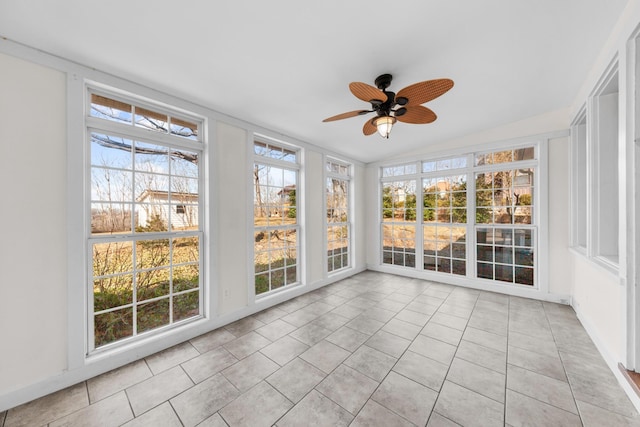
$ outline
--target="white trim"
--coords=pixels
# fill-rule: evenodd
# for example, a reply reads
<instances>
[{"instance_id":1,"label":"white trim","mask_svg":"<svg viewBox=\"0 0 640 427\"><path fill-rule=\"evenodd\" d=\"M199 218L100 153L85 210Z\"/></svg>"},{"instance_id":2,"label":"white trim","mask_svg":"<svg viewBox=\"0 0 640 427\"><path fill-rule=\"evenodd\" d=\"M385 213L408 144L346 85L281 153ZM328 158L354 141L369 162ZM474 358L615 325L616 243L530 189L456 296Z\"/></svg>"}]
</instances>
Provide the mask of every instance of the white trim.
<instances>
[{"instance_id":1,"label":"white trim","mask_svg":"<svg viewBox=\"0 0 640 427\"><path fill-rule=\"evenodd\" d=\"M72 371L85 365L87 326L87 300L85 267L88 262L86 253L88 245L85 236L85 231L88 227L84 206L86 199L87 187L85 177L86 159L88 155L84 141L85 128L83 123L85 107L84 102L80 101L85 99L85 89L82 77L68 72L67 77L67 226L68 230L67 239L67 271L68 277L67 290L67 323L68 333L67 352L68 370Z\"/></svg>"},{"instance_id":2,"label":"white trim","mask_svg":"<svg viewBox=\"0 0 640 427\"><path fill-rule=\"evenodd\" d=\"M251 315L296 297L362 272L366 270L364 266L327 279L318 281L306 286L296 286L278 293L262 298L252 306L248 306L236 311L222 315L214 319L202 319L182 329L168 331L158 336L141 340L130 346L129 351L113 352L107 355L97 355L88 363L75 370L62 372L58 375L52 376L27 386L14 389L5 394L0 396L0 412L96 376L163 350L224 326Z\"/></svg>"},{"instance_id":3,"label":"white trim","mask_svg":"<svg viewBox=\"0 0 640 427\"><path fill-rule=\"evenodd\" d=\"M397 164L400 165L415 161L416 156L419 156L422 160L439 159L459 156L479 152L496 151L505 147L509 147L514 149L529 146L538 142L538 141L556 139L570 136L570 129L548 132L529 136L479 143L472 145L445 150L441 150L417 155L414 154L409 157L402 157L376 162L367 163L367 167L383 167Z\"/></svg>"},{"instance_id":4,"label":"white trim","mask_svg":"<svg viewBox=\"0 0 640 427\"><path fill-rule=\"evenodd\" d=\"M625 392L636 409L640 412L640 397L631 386L628 381L620 371L618 367L618 362L617 357L610 352L607 346L597 333L597 329L593 326L588 317L584 315L579 307L573 307L577 317L580 322L598 350L605 362L616 378L619 384Z\"/></svg>"}]
</instances>

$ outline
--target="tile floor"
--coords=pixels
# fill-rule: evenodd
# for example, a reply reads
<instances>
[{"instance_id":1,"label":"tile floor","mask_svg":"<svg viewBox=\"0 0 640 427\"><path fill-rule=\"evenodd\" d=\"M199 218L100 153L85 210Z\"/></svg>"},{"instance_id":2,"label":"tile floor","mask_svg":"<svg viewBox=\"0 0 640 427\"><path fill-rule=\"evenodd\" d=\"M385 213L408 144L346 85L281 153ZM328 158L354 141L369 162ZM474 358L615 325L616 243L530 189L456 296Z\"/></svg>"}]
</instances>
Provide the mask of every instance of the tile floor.
<instances>
[{"instance_id":1,"label":"tile floor","mask_svg":"<svg viewBox=\"0 0 640 427\"><path fill-rule=\"evenodd\" d=\"M373 272L366 272L297 298L121 368L0 414L0 427L31 426L264 426L457 426L617 426L640 425L640 417L609 370L570 307Z\"/></svg>"}]
</instances>

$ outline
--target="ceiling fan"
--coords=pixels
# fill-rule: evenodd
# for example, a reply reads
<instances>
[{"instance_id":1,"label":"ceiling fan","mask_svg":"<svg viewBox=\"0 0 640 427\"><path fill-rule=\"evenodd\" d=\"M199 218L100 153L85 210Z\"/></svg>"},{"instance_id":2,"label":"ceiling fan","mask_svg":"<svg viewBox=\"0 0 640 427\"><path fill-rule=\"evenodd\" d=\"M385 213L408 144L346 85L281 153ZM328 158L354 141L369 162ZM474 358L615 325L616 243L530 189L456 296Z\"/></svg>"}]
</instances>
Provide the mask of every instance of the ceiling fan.
<instances>
[{"instance_id":1,"label":"ceiling fan","mask_svg":"<svg viewBox=\"0 0 640 427\"><path fill-rule=\"evenodd\" d=\"M434 122L437 117L433 111L421 105L442 95L452 88L455 83L450 79L438 79L425 81L413 84L400 90L397 94L386 90L390 85L392 80L392 74L382 74L375 79L376 88L363 82L353 82L349 84L349 88L353 95L362 100L371 104L371 110L357 110L340 114L324 119L323 122L329 122L367 114L373 112L378 115L374 118L366 121L363 128L364 135L371 135L377 131L384 138L388 138L392 127L397 121L415 124L424 124Z\"/></svg>"}]
</instances>

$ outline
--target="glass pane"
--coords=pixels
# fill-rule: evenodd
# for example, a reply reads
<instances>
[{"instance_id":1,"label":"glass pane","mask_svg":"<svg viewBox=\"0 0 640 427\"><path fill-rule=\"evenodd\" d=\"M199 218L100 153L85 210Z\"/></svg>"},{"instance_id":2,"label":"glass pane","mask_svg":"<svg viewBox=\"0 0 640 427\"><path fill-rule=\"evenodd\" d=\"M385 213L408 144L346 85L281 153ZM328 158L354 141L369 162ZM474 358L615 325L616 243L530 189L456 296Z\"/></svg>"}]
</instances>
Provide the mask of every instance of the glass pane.
<instances>
[{"instance_id":1,"label":"glass pane","mask_svg":"<svg viewBox=\"0 0 640 427\"><path fill-rule=\"evenodd\" d=\"M130 273L126 275L120 275L94 280L94 312L96 312L132 303L133 297L133 277Z\"/></svg>"},{"instance_id":2,"label":"glass pane","mask_svg":"<svg viewBox=\"0 0 640 427\"><path fill-rule=\"evenodd\" d=\"M514 231L515 237L514 244L517 246L532 247L533 242L532 241L532 229L515 229Z\"/></svg>"},{"instance_id":3,"label":"glass pane","mask_svg":"<svg viewBox=\"0 0 640 427\"><path fill-rule=\"evenodd\" d=\"M94 315L94 328L95 346L99 347L124 338L132 336L133 332L133 314L132 307L101 314Z\"/></svg>"},{"instance_id":4,"label":"glass pane","mask_svg":"<svg viewBox=\"0 0 640 427\"><path fill-rule=\"evenodd\" d=\"M115 242L93 244L92 256L93 262L93 276L98 277L120 273L131 272L133 269L133 255L132 244L129 240L128 242L114 243Z\"/></svg>"},{"instance_id":5,"label":"glass pane","mask_svg":"<svg viewBox=\"0 0 640 427\"><path fill-rule=\"evenodd\" d=\"M478 244L487 243L493 243L493 229L487 228L478 228L477 231L477 242Z\"/></svg>"},{"instance_id":6,"label":"glass pane","mask_svg":"<svg viewBox=\"0 0 640 427\"><path fill-rule=\"evenodd\" d=\"M535 151L534 147L525 147L527 148L518 149L514 150L514 161L527 160L531 160L535 158Z\"/></svg>"},{"instance_id":7,"label":"glass pane","mask_svg":"<svg viewBox=\"0 0 640 427\"><path fill-rule=\"evenodd\" d=\"M446 258L442 258L438 257L437 260L437 271L445 273L451 273L451 263L450 259Z\"/></svg>"},{"instance_id":8,"label":"glass pane","mask_svg":"<svg viewBox=\"0 0 640 427\"><path fill-rule=\"evenodd\" d=\"M513 160L513 154L512 150L506 150L508 151L494 152L493 155L493 162L494 164L512 162Z\"/></svg>"},{"instance_id":9,"label":"glass pane","mask_svg":"<svg viewBox=\"0 0 640 427\"><path fill-rule=\"evenodd\" d=\"M267 144L260 142L255 141L254 144L254 153L258 155L265 156L267 151Z\"/></svg>"},{"instance_id":10,"label":"glass pane","mask_svg":"<svg viewBox=\"0 0 640 427\"><path fill-rule=\"evenodd\" d=\"M135 125L149 130L156 131L164 133L168 133L168 115L140 107L135 107Z\"/></svg>"},{"instance_id":11,"label":"glass pane","mask_svg":"<svg viewBox=\"0 0 640 427\"><path fill-rule=\"evenodd\" d=\"M425 270L429 270L436 271L436 258L432 256L424 256L424 268Z\"/></svg>"},{"instance_id":12,"label":"glass pane","mask_svg":"<svg viewBox=\"0 0 640 427\"><path fill-rule=\"evenodd\" d=\"M282 149L283 148L270 145L268 145L267 148L267 157L270 157L276 159L282 159L283 155Z\"/></svg>"},{"instance_id":13,"label":"glass pane","mask_svg":"<svg viewBox=\"0 0 640 427\"><path fill-rule=\"evenodd\" d=\"M284 283L285 278L284 273L284 269L279 269L271 272L271 290L276 289L281 287L284 286L285 282Z\"/></svg>"},{"instance_id":14,"label":"glass pane","mask_svg":"<svg viewBox=\"0 0 640 427\"><path fill-rule=\"evenodd\" d=\"M139 272L136 276L137 298L138 301L142 301L162 296L168 295L170 291L170 269L166 268Z\"/></svg>"},{"instance_id":15,"label":"glass pane","mask_svg":"<svg viewBox=\"0 0 640 427\"><path fill-rule=\"evenodd\" d=\"M490 173L481 173L476 175L476 190L490 189L492 188L493 178L492 173L488 172Z\"/></svg>"},{"instance_id":16,"label":"glass pane","mask_svg":"<svg viewBox=\"0 0 640 427\"><path fill-rule=\"evenodd\" d=\"M531 224L532 222L532 209L529 207L520 207L516 208L516 214L514 220L515 223L520 224Z\"/></svg>"},{"instance_id":17,"label":"glass pane","mask_svg":"<svg viewBox=\"0 0 640 427\"><path fill-rule=\"evenodd\" d=\"M467 219L467 216L466 218L467 213L466 209L453 209L451 210L452 214L452 222L455 223L466 223Z\"/></svg>"},{"instance_id":18,"label":"glass pane","mask_svg":"<svg viewBox=\"0 0 640 427\"><path fill-rule=\"evenodd\" d=\"M173 268L173 292L180 292L186 290L197 288L199 285L199 266L196 264L191 264Z\"/></svg>"},{"instance_id":19,"label":"glass pane","mask_svg":"<svg viewBox=\"0 0 640 427\"><path fill-rule=\"evenodd\" d=\"M494 279L493 272L493 264L490 264L478 262L477 265L477 277L480 278Z\"/></svg>"},{"instance_id":20,"label":"glass pane","mask_svg":"<svg viewBox=\"0 0 640 427\"><path fill-rule=\"evenodd\" d=\"M173 135L179 136L193 140L197 140L198 134L198 124L187 120L180 119L175 117L171 117L170 132Z\"/></svg>"},{"instance_id":21,"label":"glass pane","mask_svg":"<svg viewBox=\"0 0 640 427\"><path fill-rule=\"evenodd\" d=\"M451 159L451 168L454 169L461 168L465 168L467 165L467 157L465 156L466 157L462 157Z\"/></svg>"},{"instance_id":22,"label":"glass pane","mask_svg":"<svg viewBox=\"0 0 640 427\"><path fill-rule=\"evenodd\" d=\"M285 271L286 271L286 285L290 284L298 282L297 281L297 266L295 265L291 265L293 266L288 266Z\"/></svg>"},{"instance_id":23,"label":"glass pane","mask_svg":"<svg viewBox=\"0 0 640 427\"><path fill-rule=\"evenodd\" d=\"M199 259L199 238L195 236L191 237L176 238L172 240L173 247L172 262L176 264L191 262L197 262Z\"/></svg>"},{"instance_id":24,"label":"glass pane","mask_svg":"<svg viewBox=\"0 0 640 427\"><path fill-rule=\"evenodd\" d=\"M451 160L449 159L445 159L447 160L441 160L436 162L436 166L437 170L447 170L451 168Z\"/></svg>"},{"instance_id":25,"label":"glass pane","mask_svg":"<svg viewBox=\"0 0 640 427\"><path fill-rule=\"evenodd\" d=\"M175 322L199 315L199 291L195 291L179 295L173 296L173 321Z\"/></svg>"},{"instance_id":26,"label":"glass pane","mask_svg":"<svg viewBox=\"0 0 640 427\"><path fill-rule=\"evenodd\" d=\"M134 230L138 233L157 232L163 232L168 231L168 224L169 226L168 216L170 205L166 204L139 204L136 206L137 210L136 214L137 224Z\"/></svg>"},{"instance_id":27,"label":"glass pane","mask_svg":"<svg viewBox=\"0 0 640 427\"><path fill-rule=\"evenodd\" d=\"M493 213L493 209L489 208L477 208L476 211L476 223L481 224L486 224L491 223L493 222L493 218L492 213Z\"/></svg>"},{"instance_id":28,"label":"glass pane","mask_svg":"<svg viewBox=\"0 0 640 427\"><path fill-rule=\"evenodd\" d=\"M488 154L479 154L475 156L475 165L479 166L492 163L492 154L490 153Z\"/></svg>"},{"instance_id":29,"label":"glass pane","mask_svg":"<svg viewBox=\"0 0 640 427\"><path fill-rule=\"evenodd\" d=\"M491 246L479 245L477 247L477 259L481 261L493 262L493 247Z\"/></svg>"},{"instance_id":30,"label":"glass pane","mask_svg":"<svg viewBox=\"0 0 640 427\"><path fill-rule=\"evenodd\" d=\"M431 172L436 170L436 162L432 161L430 162L423 162L422 167L422 171L425 172Z\"/></svg>"},{"instance_id":31,"label":"glass pane","mask_svg":"<svg viewBox=\"0 0 640 427\"><path fill-rule=\"evenodd\" d=\"M169 149L166 147L154 144L140 142L136 142L135 145L134 161L136 170L156 173L169 174Z\"/></svg>"},{"instance_id":32,"label":"glass pane","mask_svg":"<svg viewBox=\"0 0 640 427\"><path fill-rule=\"evenodd\" d=\"M131 123L132 119L132 108L130 104L105 97L95 94L91 94L91 109L90 114L91 116L113 121L125 123Z\"/></svg>"},{"instance_id":33,"label":"glass pane","mask_svg":"<svg viewBox=\"0 0 640 427\"><path fill-rule=\"evenodd\" d=\"M434 256L436 253L437 249L437 245L436 241L424 240L423 245L423 251L424 255Z\"/></svg>"},{"instance_id":34,"label":"glass pane","mask_svg":"<svg viewBox=\"0 0 640 427\"><path fill-rule=\"evenodd\" d=\"M513 251L512 247L499 246L495 246L494 250L495 252L495 262L506 264L513 264Z\"/></svg>"},{"instance_id":35,"label":"glass pane","mask_svg":"<svg viewBox=\"0 0 640 427\"><path fill-rule=\"evenodd\" d=\"M494 240L496 244L505 245L513 245L513 229L504 229L496 228L494 231L495 238Z\"/></svg>"},{"instance_id":36,"label":"glass pane","mask_svg":"<svg viewBox=\"0 0 640 427\"><path fill-rule=\"evenodd\" d=\"M95 166L103 166L112 168L127 169L132 169L132 148L133 144L132 140L114 136L96 133L91 133L91 143L90 147L91 157L91 164Z\"/></svg>"},{"instance_id":37,"label":"glass pane","mask_svg":"<svg viewBox=\"0 0 640 427\"><path fill-rule=\"evenodd\" d=\"M146 269L169 265L170 261L169 239L158 239L156 240L141 240L136 243L136 267L139 269Z\"/></svg>"},{"instance_id":38,"label":"glass pane","mask_svg":"<svg viewBox=\"0 0 640 427\"><path fill-rule=\"evenodd\" d=\"M516 274L515 282L521 284L533 286L534 284L534 268L529 268L515 267L515 276Z\"/></svg>"},{"instance_id":39,"label":"glass pane","mask_svg":"<svg viewBox=\"0 0 640 427\"><path fill-rule=\"evenodd\" d=\"M429 209L425 208L423 211L423 218L424 222L434 222L436 219L436 210L434 209Z\"/></svg>"},{"instance_id":40,"label":"glass pane","mask_svg":"<svg viewBox=\"0 0 640 427\"><path fill-rule=\"evenodd\" d=\"M180 149L179 151L175 149L170 151L171 173L176 176L195 178L198 178L199 174L199 169L198 164L199 158L199 154Z\"/></svg>"},{"instance_id":41,"label":"glass pane","mask_svg":"<svg viewBox=\"0 0 640 427\"><path fill-rule=\"evenodd\" d=\"M392 252L388 251L383 251L383 263L386 264L391 264L392 262Z\"/></svg>"},{"instance_id":42,"label":"glass pane","mask_svg":"<svg viewBox=\"0 0 640 427\"><path fill-rule=\"evenodd\" d=\"M263 293L269 291L269 274L270 273L266 272L261 274L257 274L255 278L255 291L256 295L262 294Z\"/></svg>"},{"instance_id":43,"label":"glass pane","mask_svg":"<svg viewBox=\"0 0 640 427\"><path fill-rule=\"evenodd\" d=\"M409 267L415 267L415 254L411 253L407 253L405 256L405 262L404 266Z\"/></svg>"},{"instance_id":44,"label":"glass pane","mask_svg":"<svg viewBox=\"0 0 640 427\"><path fill-rule=\"evenodd\" d=\"M91 167L91 199L95 201L116 202L132 202L133 195L131 191L132 183L132 173L126 170L97 167Z\"/></svg>"},{"instance_id":45,"label":"glass pane","mask_svg":"<svg viewBox=\"0 0 640 427\"><path fill-rule=\"evenodd\" d=\"M466 245L462 243L452 243L451 246L451 255L453 258L464 259L466 258Z\"/></svg>"},{"instance_id":46,"label":"glass pane","mask_svg":"<svg viewBox=\"0 0 640 427\"><path fill-rule=\"evenodd\" d=\"M521 248L515 248L515 264L523 266L534 266L534 258L533 251L529 249Z\"/></svg>"},{"instance_id":47,"label":"glass pane","mask_svg":"<svg viewBox=\"0 0 640 427\"><path fill-rule=\"evenodd\" d=\"M452 260L452 272L453 274L462 275L466 275L466 263L465 261L457 260Z\"/></svg>"},{"instance_id":48,"label":"glass pane","mask_svg":"<svg viewBox=\"0 0 640 427\"><path fill-rule=\"evenodd\" d=\"M160 327L169 324L170 319L169 306L169 299L165 298L160 300L137 306L137 331L140 333Z\"/></svg>"},{"instance_id":49,"label":"glass pane","mask_svg":"<svg viewBox=\"0 0 640 427\"><path fill-rule=\"evenodd\" d=\"M93 235L100 234L130 233L132 225L132 213L131 204L127 203L91 203L91 231Z\"/></svg>"},{"instance_id":50,"label":"glass pane","mask_svg":"<svg viewBox=\"0 0 640 427\"><path fill-rule=\"evenodd\" d=\"M510 265L495 265L495 280L497 280L507 282L513 282L513 267Z\"/></svg>"},{"instance_id":51,"label":"glass pane","mask_svg":"<svg viewBox=\"0 0 640 427\"><path fill-rule=\"evenodd\" d=\"M439 208L441 209L437 209L437 216L438 222L446 223L450 223L451 221L451 209L447 208Z\"/></svg>"}]
</instances>

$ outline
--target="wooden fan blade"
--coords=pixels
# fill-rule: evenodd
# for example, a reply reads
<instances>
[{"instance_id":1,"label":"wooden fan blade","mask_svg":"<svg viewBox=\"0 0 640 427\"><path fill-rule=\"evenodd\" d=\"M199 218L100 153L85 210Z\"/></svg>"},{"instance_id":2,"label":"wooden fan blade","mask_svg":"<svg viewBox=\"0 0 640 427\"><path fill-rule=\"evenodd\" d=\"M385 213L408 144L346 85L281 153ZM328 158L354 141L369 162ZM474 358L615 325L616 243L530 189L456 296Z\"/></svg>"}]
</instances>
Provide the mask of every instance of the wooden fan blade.
<instances>
[{"instance_id":1,"label":"wooden fan blade","mask_svg":"<svg viewBox=\"0 0 640 427\"><path fill-rule=\"evenodd\" d=\"M377 128L374 124L373 126L372 120L367 120L364 125L363 130L364 135L367 136L371 135L377 132Z\"/></svg>"},{"instance_id":2,"label":"wooden fan blade","mask_svg":"<svg viewBox=\"0 0 640 427\"><path fill-rule=\"evenodd\" d=\"M365 114L370 112L372 111L366 110L357 110L355 111L347 112L330 117L323 120L323 122L328 122L333 121L340 120Z\"/></svg>"},{"instance_id":3,"label":"wooden fan blade","mask_svg":"<svg viewBox=\"0 0 640 427\"><path fill-rule=\"evenodd\" d=\"M437 118L436 114L428 108L420 105L413 106L406 106L406 113L400 116L397 116L396 119L401 122L415 124L423 124L430 123L436 120Z\"/></svg>"},{"instance_id":4,"label":"wooden fan blade","mask_svg":"<svg viewBox=\"0 0 640 427\"><path fill-rule=\"evenodd\" d=\"M353 95L362 100L366 102L370 102L374 100L380 101L380 103L386 102L388 98L386 94L380 90L374 87L364 83L358 82L353 82L348 85Z\"/></svg>"},{"instance_id":5,"label":"wooden fan blade","mask_svg":"<svg viewBox=\"0 0 640 427\"><path fill-rule=\"evenodd\" d=\"M453 87L454 83L451 79L436 79L434 80L425 81L413 84L402 89L396 94L396 100L399 98L405 98L409 101L404 105L409 106L419 105L432 100L444 94Z\"/></svg>"}]
</instances>

